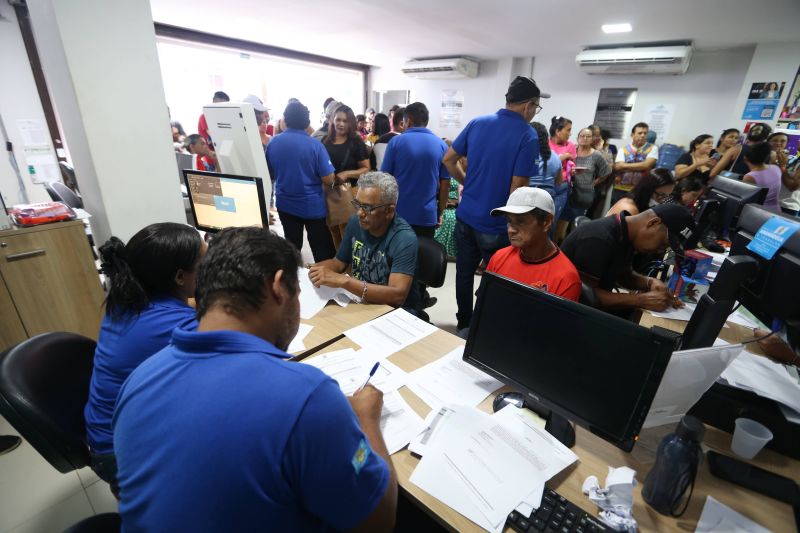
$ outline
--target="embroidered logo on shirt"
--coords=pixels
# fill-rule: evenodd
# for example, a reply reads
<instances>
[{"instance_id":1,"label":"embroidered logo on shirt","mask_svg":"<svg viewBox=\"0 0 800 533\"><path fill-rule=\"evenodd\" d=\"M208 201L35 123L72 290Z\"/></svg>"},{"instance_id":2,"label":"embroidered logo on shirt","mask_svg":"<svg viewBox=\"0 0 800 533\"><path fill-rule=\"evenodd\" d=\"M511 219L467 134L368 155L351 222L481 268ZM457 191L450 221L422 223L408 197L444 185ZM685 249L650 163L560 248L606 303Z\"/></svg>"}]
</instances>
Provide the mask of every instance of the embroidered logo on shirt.
<instances>
[{"instance_id":1,"label":"embroidered logo on shirt","mask_svg":"<svg viewBox=\"0 0 800 533\"><path fill-rule=\"evenodd\" d=\"M352 459L351 463L353 466L356 473L358 475L365 464L371 452L369 447L364 438L362 438L359 443L358 447Z\"/></svg>"}]
</instances>

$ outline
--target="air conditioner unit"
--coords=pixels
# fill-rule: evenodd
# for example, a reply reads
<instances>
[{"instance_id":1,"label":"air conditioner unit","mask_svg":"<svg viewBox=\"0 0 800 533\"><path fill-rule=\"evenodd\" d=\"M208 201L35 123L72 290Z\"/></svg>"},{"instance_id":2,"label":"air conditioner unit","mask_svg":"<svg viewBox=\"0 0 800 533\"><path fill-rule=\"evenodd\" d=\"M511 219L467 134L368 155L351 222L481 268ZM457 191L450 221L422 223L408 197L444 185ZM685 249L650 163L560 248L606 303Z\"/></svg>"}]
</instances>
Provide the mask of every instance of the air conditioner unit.
<instances>
[{"instance_id":1,"label":"air conditioner unit","mask_svg":"<svg viewBox=\"0 0 800 533\"><path fill-rule=\"evenodd\" d=\"M474 78L478 76L479 68L479 64L477 61L460 57L449 58L414 60L407 62L402 69L403 73L411 77L422 79L444 79L467 78Z\"/></svg>"},{"instance_id":2,"label":"air conditioner unit","mask_svg":"<svg viewBox=\"0 0 800 533\"><path fill-rule=\"evenodd\" d=\"M691 44L677 46L646 46L636 47L587 49L579 53L576 57L576 63L582 71L588 74L670 74L675 75L684 74L688 69L693 51Z\"/></svg>"}]
</instances>

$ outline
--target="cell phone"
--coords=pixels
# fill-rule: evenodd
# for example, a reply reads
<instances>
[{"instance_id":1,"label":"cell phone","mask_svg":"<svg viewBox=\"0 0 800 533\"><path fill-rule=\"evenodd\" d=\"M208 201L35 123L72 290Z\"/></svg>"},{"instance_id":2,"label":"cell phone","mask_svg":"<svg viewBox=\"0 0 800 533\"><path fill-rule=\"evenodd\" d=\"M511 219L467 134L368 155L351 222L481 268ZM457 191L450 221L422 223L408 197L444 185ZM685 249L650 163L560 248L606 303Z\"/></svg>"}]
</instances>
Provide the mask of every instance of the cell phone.
<instances>
[{"instance_id":1,"label":"cell phone","mask_svg":"<svg viewBox=\"0 0 800 533\"><path fill-rule=\"evenodd\" d=\"M800 488L794 480L774 473L731 457L712 451L707 451L707 458L710 471L714 476L731 482L764 495L795 506L800 505Z\"/></svg>"}]
</instances>

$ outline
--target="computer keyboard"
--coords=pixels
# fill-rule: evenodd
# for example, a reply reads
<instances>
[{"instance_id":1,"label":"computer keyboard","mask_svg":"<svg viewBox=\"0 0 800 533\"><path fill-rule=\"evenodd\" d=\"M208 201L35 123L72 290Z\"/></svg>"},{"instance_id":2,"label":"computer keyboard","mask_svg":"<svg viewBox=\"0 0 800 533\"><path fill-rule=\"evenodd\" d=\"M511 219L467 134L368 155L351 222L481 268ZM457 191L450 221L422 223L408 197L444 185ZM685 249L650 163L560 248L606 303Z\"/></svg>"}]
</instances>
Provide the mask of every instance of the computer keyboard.
<instances>
[{"instance_id":1,"label":"computer keyboard","mask_svg":"<svg viewBox=\"0 0 800 533\"><path fill-rule=\"evenodd\" d=\"M506 523L514 530L521 533L535 532L582 533L588 533L609 532L613 530L556 492L546 488L542 500L541 506L533 512L530 516L526 517L515 511L510 514Z\"/></svg>"}]
</instances>

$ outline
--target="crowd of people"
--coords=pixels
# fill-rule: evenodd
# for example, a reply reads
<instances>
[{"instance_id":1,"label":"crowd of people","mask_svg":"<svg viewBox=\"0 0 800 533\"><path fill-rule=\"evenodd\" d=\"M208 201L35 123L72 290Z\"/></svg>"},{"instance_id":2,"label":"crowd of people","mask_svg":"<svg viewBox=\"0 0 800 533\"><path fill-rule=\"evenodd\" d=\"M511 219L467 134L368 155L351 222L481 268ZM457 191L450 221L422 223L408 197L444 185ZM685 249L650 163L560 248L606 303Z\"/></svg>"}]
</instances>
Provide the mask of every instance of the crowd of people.
<instances>
[{"instance_id":1,"label":"crowd of people","mask_svg":"<svg viewBox=\"0 0 800 533\"><path fill-rule=\"evenodd\" d=\"M766 207L775 210L798 190L797 164L785 156L786 137L758 123L740 145L738 130L725 130L715 145L712 135L698 135L672 171L657 167L658 151L644 122L632 127L630 142L619 149L609 143L609 133L593 124L574 132L570 119L556 115L548 126L534 120L548 97L531 78L516 77L509 86L502 110L473 119L451 143L428 130L429 110L423 102L356 115L351 107L332 98L326 99L323 125L314 131L307 106L293 98L274 124L264 103L252 95L244 99L253 106L275 192L275 209L286 239L259 228L227 228L206 244L190 226L168 223L149 225L124 243L114 237L100 248L102 268L110 283L85 416L93 468L114 490L126 529L243 530L266 524L281 530L333 528L381 531L393 528L397 506L397 478L380 431L382 394L369 385L346 399L334 382L315 367L288 362L287 347L298 330L300 254L305 232L314 260L307 272L313 285L347 289L355 301L403 307L422 317L431 300L417 277L418 239L439 239L456 262L457 328L463 335L472 320L475 272L482 268L567 299L587 303L623 316L635 308L658 310L681 305L662 282L638 269L637 257L663 257L668 247L680 252L682 233L693 224L693 207L722 171L740 172L744 181L769 188ZM173 123L174 142L196 157L198 169L219 168L205 120L201 115L197 134L187 135ZM228 101L220 91L213 101Z\"/></svg>"}]
</instances>

